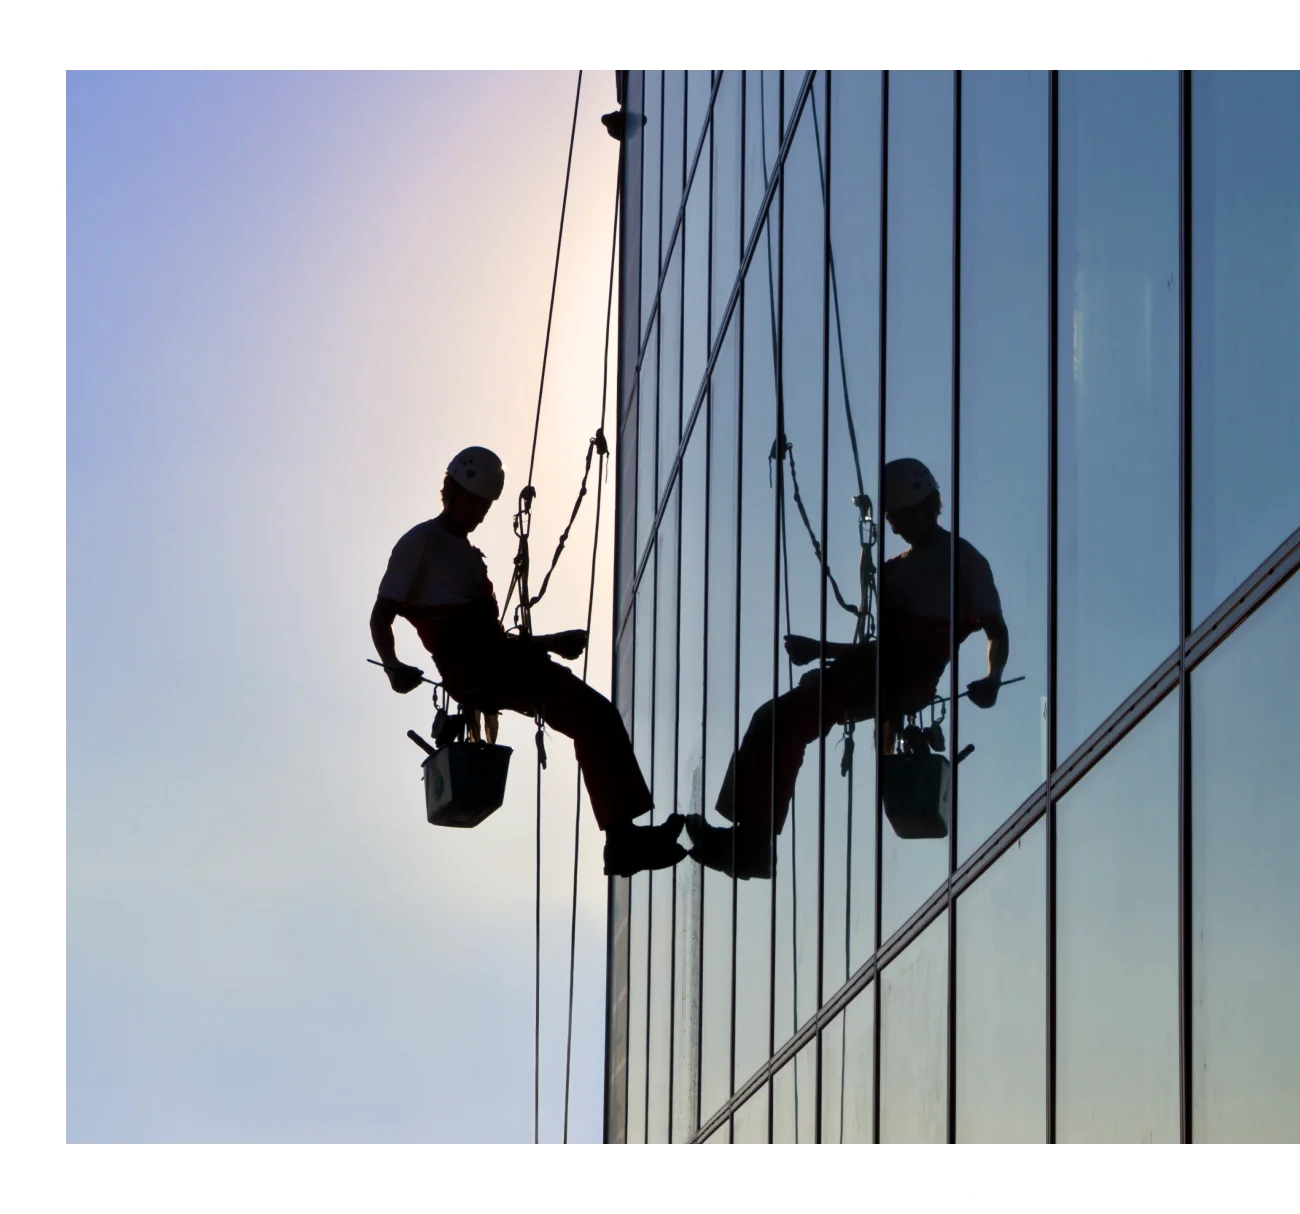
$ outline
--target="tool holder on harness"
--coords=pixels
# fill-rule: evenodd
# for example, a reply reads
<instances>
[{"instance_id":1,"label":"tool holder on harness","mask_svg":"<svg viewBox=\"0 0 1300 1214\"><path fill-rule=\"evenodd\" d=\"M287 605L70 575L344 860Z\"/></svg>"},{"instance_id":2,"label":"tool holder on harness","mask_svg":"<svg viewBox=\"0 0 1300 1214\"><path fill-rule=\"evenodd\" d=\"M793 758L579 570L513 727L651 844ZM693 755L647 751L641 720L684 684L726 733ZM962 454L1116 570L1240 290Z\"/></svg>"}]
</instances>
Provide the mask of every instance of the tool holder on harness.
<instances>
[{"instance_id":1,"label":"tool holder on harness","mask_svg":"<svg viewBox=\"0 0 1300 1214\"><path fill-rule=\"evenodd\" d=\"M480 728L478 706L462 704L460 713L451 714L447 712L448 695L442 688L442 701L431 729L434 745L430 745L412 729L407 734L428 755L422 764L427 820L431 825L460 828L475 827L503 804L512 748L496 744L497 713L483 710L485 728Z\"/></svg>"}]
</instances>

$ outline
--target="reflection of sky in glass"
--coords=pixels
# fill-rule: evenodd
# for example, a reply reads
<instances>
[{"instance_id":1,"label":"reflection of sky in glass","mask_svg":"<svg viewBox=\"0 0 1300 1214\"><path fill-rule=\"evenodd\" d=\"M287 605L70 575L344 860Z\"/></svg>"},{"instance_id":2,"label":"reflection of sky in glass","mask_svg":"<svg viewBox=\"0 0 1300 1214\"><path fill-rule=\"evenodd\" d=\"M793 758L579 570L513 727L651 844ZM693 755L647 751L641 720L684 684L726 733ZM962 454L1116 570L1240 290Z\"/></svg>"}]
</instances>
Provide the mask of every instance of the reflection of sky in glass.
<instances>
[{"instance_id":1,"label":"reflection of sky in glass","mask_svg":"<svg viewBox=\"0 0 1300 1214\"><path fill-rule=\"evenodd\" d=\"M938 481L946 503L951 500L951 394L953 77L948 72L892 72L890 84L886 426L886 459L921 458ZM882 939L888 937L940 883L949 868L947 839L899 839L887 825L882 830ZM907 546L885 526L885 557L902 552ZM882 630L881 645L890 645L889 636Z\"/></svg>"},{"instance_id":2,"label":"reflection of sky in glass","mask_svg":"<svg viewBox=\"0 0 1300 1214\"><path fill-rule=\"evenodd\" d=\"M1057 1119L1057 1141L1108 1142L1178 1141L1177 696L1169 696L1060 801L1057 822Z\"/></svg>"},{"instance_id":3,"label":"reflection of sky in glass","mask_svg":"<svg viewBox=\"0 0 1300 1214\"><path fill-rule=\"evenodd\" d=\"M881 980L881 1073L880 1078L881 1142L943 1143L946 1139L947 962L948 946L948 923L942 916L884 970Z\"/></svg>"},{"instance_id":4,"label":"reflection of sky in glass","mask_svg":"<svg viewBox=\"0 0 1300 1214\"><path fill-rule=\"evenodd\" d=\"M1045 1137L1046 1003L1046 822L1042 818L957 901L956 1076L956 1138L958 1142L1043 1142Z\"/></svg>"},{"instance_id":5,"label":"reflection of sky in glass","mask_svg":"<svg viewBox=\"0 0 1300 1214\"><path fill-rule=\"evenodd\" d=\"M1025 681L1005 688L991 711L958 702L958 747L973 744L976 750L959 766L957 808L959 860L964 860L1046 776L1042 705L1046 694L1047 540L1048 169L1047 154L1047 73L976 72L963 74L962 197L960 531L989 560L1009 632L1011 657L1003 678L1023 677ZM977 630L960 650L958 688L987 673L988 638Z\"/></svg>"},{"instance_id":6,"label":"reflection of sky in glass","mask_svg":"<svg viewBox=\"0 0 1300 1214\"><path fill-rule=\"evenodd\" d=\"M772 1143L799 1144L816 1142L816 1121L814 1105L816 1097L816 1038L800 1049L793 1062L787 1063L774 1077L772 1083L773 1117Z\"/></svg>"},{"instance_id":7,"label":"reflection of sky in glass","mask_svg":"<svg viewBox=\"0 0 1300 1214\"><path fill-rule=\"evenodd\" d=\"M1178 158L1177 73L1064 73L1060 76L1058 503L1058 757L1064 758L1177 644Z\"/></svg>"},{"instance_id":8,"label":"reflection of sky in glass","mask_svg":"<svg viewBox=\"0 0 1300 1214\"><path fill-rule=\"evenodd\" d=\"M1192 386L1193 626L1231 592L1300 522L1300 479L1295 475L1300 448L1300 211L1300 144L1295 119L1300 110L1300 72L1200 72L1193 74L1193 382Z\"/></svg>"},{"instance_id":9,"label":"reflection of sky in glass","mask_svg":"<svg viewBox=\"0 0 1300 1214\"><path fill-rule=\"evenodd\" d=\"M1296 743L1300 728L1295 691L1300 681L1300 577L1294 577L1192 674L1193 1006L1193 1137L1198 1141L1294 1142L1300 1139L1300 1052L1296 1048L1295 1027L1300 998L1300 956L1295 945L1300 906L1295 873L1300 860Z\"/></svg>"},{"instance_id":10,"label":"reflection of sky in glass","mask_svg":"<svg viewBox=\"0 0 1300 1214\"><path fill-rule=\"evenodd\" d=\"M872 1139L872 1102L873 1098L872 1067L874 1006L873 988L868 987L857 995L845 1011L836 1017L822 1033L823 1083L822 1103L823 1143L870 1143Z\"/></svg>"}]
</instances>

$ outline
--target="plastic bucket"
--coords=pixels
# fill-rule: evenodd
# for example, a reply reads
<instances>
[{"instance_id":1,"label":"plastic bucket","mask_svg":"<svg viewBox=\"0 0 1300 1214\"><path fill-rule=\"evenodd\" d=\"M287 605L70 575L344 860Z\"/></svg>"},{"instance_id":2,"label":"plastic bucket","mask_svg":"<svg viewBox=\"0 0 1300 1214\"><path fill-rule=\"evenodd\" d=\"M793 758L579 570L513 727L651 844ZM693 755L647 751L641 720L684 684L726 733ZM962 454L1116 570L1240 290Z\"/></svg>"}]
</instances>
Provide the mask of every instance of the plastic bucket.
<instances>
[{"instance_id":1,"label":"plastic bucket","mask_svg":"<svg viewBox=\"0 0 1300 1214\"><path fill-rule=\"evenodd\" d=\"M476 826L502 805L505 793L511 748L503 745L458 742L439 748L422 763L424 782L427 819L431 825L461 828Z\"/></svg>"},{"instance_id":2,"label":"plastic bucket","mask_svg":"<svg viewBox=\"0 0 1300 1214\"><path fill-rule=\"evenodd\" d=\"M880 770L883 807L891 825L897 835L905 839L946 837L949 831L951 771L947 757L934 753L914 753L882 756Z\"/></svg>"}]
</instances>

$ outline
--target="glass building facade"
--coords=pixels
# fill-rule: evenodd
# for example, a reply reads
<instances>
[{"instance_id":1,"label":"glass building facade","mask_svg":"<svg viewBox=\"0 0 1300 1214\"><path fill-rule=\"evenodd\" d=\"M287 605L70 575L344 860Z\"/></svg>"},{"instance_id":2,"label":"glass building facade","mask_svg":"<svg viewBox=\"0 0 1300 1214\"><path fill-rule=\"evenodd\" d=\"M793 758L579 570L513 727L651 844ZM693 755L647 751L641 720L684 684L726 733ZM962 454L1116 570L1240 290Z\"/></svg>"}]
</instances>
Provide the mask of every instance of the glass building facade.
<instances>
[{"instance_id":1,"label":"glass building facade","mask_svg":"<svg viewBox=\"0 0 1300 1214\"><path fill-rule=\"evenodd\" d=\"M1300 73L625 72L622 178L614 693L662 817L679 810L718 824L724 774L747 728L782 728L765 706L826 660L825 644L889 638L862 577L905 549L878 510L883 464L902 456L923 460L940 484L943 524L986 557L998 589L1011 652L996 705L978 709L960 694L988 668L984 633L951 645L936 701L917 716L948 763L948 828L943 837L901 838L890 823L883 770L897 756L869 719L808 745L768 879L736 879L696 863L610 882L605 1124L610 1142L1181 1141L1300 1140L1300 1058L1292 1028L1300 1001L1300 698ZM785 635L813 637L820 657L802 669L786 657Z\"/></svg>"}]
</instances>

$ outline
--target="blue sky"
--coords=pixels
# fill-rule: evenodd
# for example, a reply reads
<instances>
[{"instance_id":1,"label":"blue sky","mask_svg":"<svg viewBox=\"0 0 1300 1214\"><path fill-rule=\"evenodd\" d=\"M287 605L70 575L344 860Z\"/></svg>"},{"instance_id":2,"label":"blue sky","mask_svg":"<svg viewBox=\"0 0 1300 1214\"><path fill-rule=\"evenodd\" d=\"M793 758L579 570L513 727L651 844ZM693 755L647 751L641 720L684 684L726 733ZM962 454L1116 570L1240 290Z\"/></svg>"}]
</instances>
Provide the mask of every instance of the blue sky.
<instances>
[{"instance_id":1,"label":"blue sky","mask_svg":"<svg viewBox=\"0 0 1300 1214\"><path fill-rule=\"evenodd\" d=\"M506 807L476 832L436 831L424 824L418 753L403 732L428 729L433 707L423 692L397 698L372 666L366 619L392 543L411 525L433 515L445 460L471 441L496 447L508 464L507 494L477 539L503 591L513 553L508 504L525 478L576 74L71 74L67 94L67 387L68 441L67 1134L70 1141L515 1140L532 1139L533 778L530 725L520 717L502 729L517 751ZM598 410L616 146L598 122L616 104L612 72L586 74L539 452L535 540L546 556L568 514ZM575 772L568 741L557 737L545 781L543 1139L560 1137ZM597 833L584 803L571 1138L600 1139L605 895ZM536 624L543 630L582 624L594 502L589 504ZM592 679L608 689L608 527L597 598ZM427 666L413 632L399 622L399 654Z\"/></svg>"}]
</instances>

